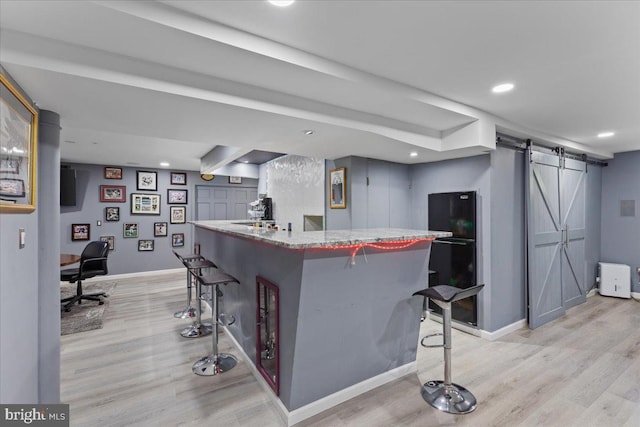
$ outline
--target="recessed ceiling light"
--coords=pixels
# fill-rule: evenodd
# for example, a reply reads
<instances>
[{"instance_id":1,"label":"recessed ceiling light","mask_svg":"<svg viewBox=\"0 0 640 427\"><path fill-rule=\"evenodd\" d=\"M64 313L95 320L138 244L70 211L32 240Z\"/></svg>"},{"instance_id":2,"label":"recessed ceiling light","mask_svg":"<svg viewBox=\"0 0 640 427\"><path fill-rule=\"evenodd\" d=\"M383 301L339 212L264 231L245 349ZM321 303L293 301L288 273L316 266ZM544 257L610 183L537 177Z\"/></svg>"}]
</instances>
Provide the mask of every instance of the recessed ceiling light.
<instances>
[{"instance_id":1,"label":"recessed ceiling light","mask_svg":"<svg viewBox=\"0 0 640 427\"><path fill-rule=\"evenodd\" d=\"M615 133L610 131L606 131L608 132L603 132L598 134L597 137L600 138L605 138L610 137L615 135Z\"/></svg>"},{"instance_id":2,"label":"recessed ceiling light","mask_svg":"<svg viewBox=\"0 0 640 427\"><path fill-rule=\"evenodd\" d=\"M418 155L418 153L416 152L411 152L410 155L412 157L417 157Z\"/></svg>"},{"instance_id":3,"label":"recessed ceiling light","mask_svg":"<svg viewBox=\"0 0 640 427\"><path fill-rule=\"evenodd\" d=\"M270 4L280 7L285 7L290 5L294 3L295 0L268 0Z\"/></svg>"},{"instance_id":4,"label":"recessed ceiling light","mask_svg":"<svg viewBox=\"0 0 640 427\"><path fill-rule=\"evenodd\" d=\"M250 162L248 160L244 160L243 163L247 164Z\"/></svg>"},{"instance_id":5,"label":"recessed ceiling light","mask_svg":"<svg viewBox=\"0 0 640 427\"><path fill-rule=\"evenodd\" d=\"M160 162L160 166L165 167L167 167L171 165L167 162Z\"/></svg>"},{"instance_id":6,"label":"recessed ceiling light","mask_svg":"<svg viewBox=\"0 0 640 427\"><path fill-rule=\"evenodd\" d=\"M514 84L510 83L505 83L493 87L491 92L498 93L502 93L510 91L514 88Z\"/></svg>"},{"instance_id":7,"label":"recessed ceiling light","mask_svg":"<svg viewBox=\"0 0 640 427\"><path fill-rule=\"evenodd\" d=\"M315 132L312 130L305 130L303 131L305 135L311 135Z\"/></svg>"}]
</instances>

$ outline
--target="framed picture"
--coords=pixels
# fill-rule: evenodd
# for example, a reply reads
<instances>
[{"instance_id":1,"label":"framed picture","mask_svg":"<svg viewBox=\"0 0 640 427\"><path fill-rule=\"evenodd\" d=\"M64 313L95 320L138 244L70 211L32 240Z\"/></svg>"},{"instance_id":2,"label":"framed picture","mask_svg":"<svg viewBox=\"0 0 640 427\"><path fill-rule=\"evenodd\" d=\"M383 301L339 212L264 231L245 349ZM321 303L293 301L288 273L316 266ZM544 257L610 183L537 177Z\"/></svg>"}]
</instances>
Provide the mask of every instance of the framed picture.
<instances>
[{"instance_id":1,"label":"framed picture","mask_svg":"<svg viewBox=\"0 0 640 427\"><path fill-rule=\"evenodd\" d=\"M71 224L71 240L73 241L86 240L90 240L90 224Z\"/></svg>"},{"instance_id":2,"label":"framed picture","mask_svg":"<svg viewBox=\"0 0 640 427\"><path fill-rule=\"evenodd\" d=\"M154 225L154 237L164 237L168 236L168 226L167 222L155 222Z\"/></svg>"},{"instance_id":3,"label":"framed picture","mask_svg":"<svg viewBox=\"0 0 640 427\"><path fill-rule=\"evenodd\" d=\"M153 251L154 249L154 240L138 240L138 251Z\"/></svg>"},{"instance_id":4,"label":"framed picture","mask_svg":"<svg viewBox=\"0 0 640 427\"><path fill-rule=\"evenodd\" d=\"M104 170L104 178L107 179L122 179L122 168L114 167L105 167Z\"/></svg>"},{"instance_id":5,"label":"framed picture","mask_svg":"<svg viewBox=\"0 0 640 427\"><path fill-rule=\"evenodd\" d=\"M171 177L170 181L171 185L186 185L187 183L187 174L185 173L175 172L171 172Z\"/></svg>"},{"instance_id":6,"label":"framed picture","mask_svg":"<svg viewBox=\"0 0 640 427\"><path fill-rule=\"evenodd\" d=\"M111 236L113 235L109 236L100 236L100 241L103 241L108 243L108 247L110 251L113 251L115 248L115 236Z\"/></svg>"},{"instance_id":7,"label":"framed picture","mask_svg":"<svg viewBox=\"0 0 640 427\"><path fill-rule=\"evenodd\" d=\"M0 178L0 196L12 198L20 198L25 197L26 192L25 185L24 181L22 179L6 178Z\"/></svg>"},{"instance_id":8,"label":"framed picture","mask_svg":"<svg viewBox=\"0 0 640 427\"><path fill-rule=\"evenodd\" d=\"M137 238L138 236L138 224L136 223L125 223L124 226L124 232L123 234L124 238Z\"/></svg>"},{"instance_id":9,"label":"framed picture","mask_svg":"<svg viewBox=\"0 0 640 427\"><path fill-rule=\"evenodd\" d=\"M229 181L227 181L231 184L241 184L242 182L242 178L238 176L229 176Z\"/></svg>"},{"instance_id":10,"label":"framed picture","mask_svg":"<svg viewBox=\"0 0 640 427\"><path fill-rule=\"evenodd\" d=\"M100 185L100 202L126 202L126 186L118 186L104 185Z\"/></svg>"},{"instance_id":11,"label":"framed picture","mask_svg":"<svg viewBox=\"0 0 640 427\"><path fill-rule=\"evenodd\" d=\"M10 174L15 175L19 174L20 170L20 159L14 158L10 158L0 158L0 174Z\"/></svg>"},{"instance_id":12,"label":"framed picture","mask_svg":"<svg viewBox=\"0 0 640 427\"><path fill-rule=\"evenodd\" d=\"M341 209L346 208L346 168L338 168L330 171L330 209Z\"/></svg>"},{"instance_id":13,"label":"framed picture","mask_svg":"<svg viewBox=\"0 0 640 427\"><path fill-rule=\"evenodd\" d=\"M160 215L160 208L161 196L158 194L132 193L131 196L131 208L130 213L134 215Z\"/></svg>"},{"instance_id":14,"label":"framed picture","mask_svg":"<svg viewBox=\"0 0 640 427\"><path fill-rule=\"evenodd\" d=\"M170 223L175 224L182 223L186 223L186 207L182 206L170 206Z\"/></svg>"},{"instance_id":15,"label":"framed picture","mask_svg":"<svg viewBox=\"0 0 640 427\"><path fill-rule=\"evenodd\" d=\"M24 96L18 91L4 74L0 71L0 120L2 136L0 140L0 197L0 212L27 213L36 210L36 161L38 117L38 112Z\"/></svg>"},{"instance_id":16,"label":"framed picture","mask_svg":"<svg viewBox=\"0 0 640 427\"><path fill-rule=\"evenodd\" d=\"M167 192L168 204L187 204L187 200L188 190L168 189Z\"/></svg>"},{"instance_id":17,"label":"framed picture","mask_svg":"<svg viewBox=\"0 0 640 427\"><path fill-rule=\"evenodd\" d=\"M172 247L183 247L184 245L184 233L173 233L172 236Z\"/></svg>"},{"instance_id":18,"label":"framed picture","mask_svg":"<svg viewBox=\"0 0 640 427\"><path fill-rule=\"evenodd\" d=\"M105 221L114 222L116 222L120 220L120 208L118 207L106 207L105 210Z\"/></svg>"},{"instance_id":19,"label":"framed picture","mask_svg":"<svg viewBox=\"0 0 640 427\"><path fill-rule=\"evenodd\" d=\"M137 171L137 190L142 190L157 191L157 172L149 171Z\"/></svg>"}]
</instances>

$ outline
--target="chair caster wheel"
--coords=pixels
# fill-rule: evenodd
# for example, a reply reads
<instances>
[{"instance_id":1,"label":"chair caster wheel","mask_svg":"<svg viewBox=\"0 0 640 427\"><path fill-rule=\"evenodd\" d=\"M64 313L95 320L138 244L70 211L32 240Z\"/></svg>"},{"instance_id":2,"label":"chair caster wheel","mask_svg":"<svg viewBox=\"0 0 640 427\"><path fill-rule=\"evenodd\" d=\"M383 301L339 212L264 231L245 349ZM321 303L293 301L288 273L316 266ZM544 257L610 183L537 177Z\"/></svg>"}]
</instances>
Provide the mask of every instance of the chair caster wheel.
<instances>
[{"instance_id":1,"label":"chair caster wheel","mask_svg":"<svg viewBox=\"0 0 640 427\"><path fill-rule=\"evenodd\" d=\"M63 310L66 312L70 312L70 308L67 308Z\"/></svg>"},{"instance_id":2,"label":"chair caster wheel","mask_svg":"<svg viewBox=\"0 0 640 427\"><path fill-rule=\"evenodd\" d=\"M104 301L99 301L99 305L103 305L104 303Z\"/></svg>"}]
</instances>

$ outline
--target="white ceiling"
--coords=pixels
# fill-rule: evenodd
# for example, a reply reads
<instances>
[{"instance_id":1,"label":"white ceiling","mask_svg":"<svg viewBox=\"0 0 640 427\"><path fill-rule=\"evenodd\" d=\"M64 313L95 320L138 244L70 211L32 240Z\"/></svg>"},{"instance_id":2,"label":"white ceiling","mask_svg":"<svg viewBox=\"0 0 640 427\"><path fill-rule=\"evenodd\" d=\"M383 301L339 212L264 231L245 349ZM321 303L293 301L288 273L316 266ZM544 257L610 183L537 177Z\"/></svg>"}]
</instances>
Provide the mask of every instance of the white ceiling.
<instances>
[{"instance_id":1,"label":"white ceiling","mask_svg":"<svg viewBox=\"0 0 640 427\"><path fill-rule=\"evenodd\" d=\"M172 169L200 170L200 158L218 145L237 147L237 153L216 164L217 168L254 149L328 158L356 155L406 163L416 163L478 154L494 148L495 129L606 159L615 153L640 149L640 2L588 1L299 1L284 9L262 1L187 1L143 2L14 1L0 0L0 62L41 108L58 112L62 120L62 160L88 163L158 167L160 161L170 161ZM507 81L516 84L514 92L498 95L491 93L493 85ZM611 139L597 139L597 133L610 130L616 133ZM303 134L307 128L315 131L310 137Z\"/></svg>"}]
</instances>

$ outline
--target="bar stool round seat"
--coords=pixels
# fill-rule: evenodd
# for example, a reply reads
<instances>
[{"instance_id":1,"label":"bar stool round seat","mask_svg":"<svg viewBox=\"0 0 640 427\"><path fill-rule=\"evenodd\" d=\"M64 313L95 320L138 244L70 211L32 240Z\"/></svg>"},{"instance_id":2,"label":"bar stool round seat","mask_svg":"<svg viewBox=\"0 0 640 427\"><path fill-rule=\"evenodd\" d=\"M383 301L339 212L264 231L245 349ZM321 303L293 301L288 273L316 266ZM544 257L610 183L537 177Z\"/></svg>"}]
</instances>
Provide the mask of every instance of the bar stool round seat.
<instances>
[{"instance_id":1,"label":"bar stool round seat","mask_svg":"<svg viewBox=\"0 0 640 427\"><path fill-rule=\"evenodd\" d=\"M203 376L215 376L227 372L237 365L237 360L235 356L227 353L220 353L218 350L218 328L220 323L218 298L221 293L219 289L219 284L238 283L237 279L219 270L215 270L204 275L195 276L201 286L211 286L211 302L213 327L212 340L212 353L201 358L193 364L192 370L195 374Z\"/></svg>"},{"instance_id":2,"label":"bar stool round seat","mask_svg":"<svg viewBox=\"0 0 640 427\"><path fill-rule=\"evenodd\" d=\"M474 411L477 405L477 400L471 392L458 384L452 383L451 376L451 303L477 294L485 285L478 285L465 289L453 287L448 285L438 285L413 293L414 297L419 295L430 299L443 309L443 345L424 345L425 339L439 334L431 334L421 340L421 344L425 347L444 347L444 380L433 380L425 382L421 389L421 395L425 401L438 410L453 414L465 414Z\"/></svg>"},{"instance_id":3,"label":"bar stool round seat","mask_svg":"<svg viewBox=\"0 0 640 427\"><path fill-rule=\"evenodd\" d=\"M196 338L208 335L212 332L212 324L203 322L201 318L202 314L201 305L201 295L202 291L201 286L201 282L197 281L196 290L196 299L197 303L196 308L196 316L193 324L183 329L180 333L184 338ZM185 261L185 265L192 276L198 277L202 269L209 269L216 268L216 266L212 261L202 258L200 259L194 259L190 261Z\"/></svg>"},{"instance_id":4,"label":"bar stool round seat","mask_svg":"<svg viewBox=\"0 0 640 427\"><path fill-rule=\"evenodd\" d=\"M174 313L174 318L189 319L196 317L196 309L191 305L192 295L192 290L193 278L188 269L187 270L187 304L185 309L178 311ZM191 254L183 255L174 250L173 249L173 253L186 268L186 261L191 261L197 259L205 259L199 254Z\"/></svg>"}]
</instances>

